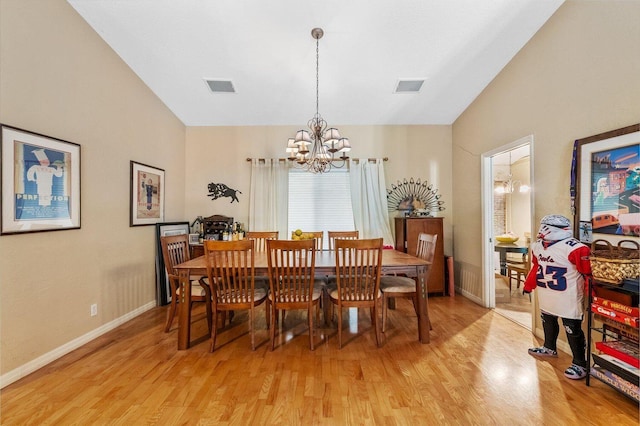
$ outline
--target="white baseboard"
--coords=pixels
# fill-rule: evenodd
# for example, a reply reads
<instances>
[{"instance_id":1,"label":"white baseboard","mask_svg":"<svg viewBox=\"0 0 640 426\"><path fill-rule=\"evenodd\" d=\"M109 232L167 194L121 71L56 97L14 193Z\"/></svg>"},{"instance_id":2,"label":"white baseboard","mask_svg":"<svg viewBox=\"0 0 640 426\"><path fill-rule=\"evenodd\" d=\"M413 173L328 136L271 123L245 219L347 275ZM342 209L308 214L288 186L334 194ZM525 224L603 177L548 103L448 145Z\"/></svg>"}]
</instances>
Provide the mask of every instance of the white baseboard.
<instances>
[{"instance_id":1,"label":"white baseboard","mask_svg":"<svg viewBox=\"0 0 640 426\"><path fill-rule=\"evenodd\" d=\"M456 292L460 294L466 298L481 306L484 306L483 300L479 297L464 289L460 288L456 288Z\"/></svg>"},{"instance_id":2,"label":"white baseboard","mask_svg":"<svg viewBox=\"0 0 640 426\"><path fill-rule=\"evenodd\" d=\"M30 374L100 336L110 331L128 321L157 306L156 301L152 301L120 317L89 332L15 369L0 376L0 389Z\"/></svg>"}]
</instances>

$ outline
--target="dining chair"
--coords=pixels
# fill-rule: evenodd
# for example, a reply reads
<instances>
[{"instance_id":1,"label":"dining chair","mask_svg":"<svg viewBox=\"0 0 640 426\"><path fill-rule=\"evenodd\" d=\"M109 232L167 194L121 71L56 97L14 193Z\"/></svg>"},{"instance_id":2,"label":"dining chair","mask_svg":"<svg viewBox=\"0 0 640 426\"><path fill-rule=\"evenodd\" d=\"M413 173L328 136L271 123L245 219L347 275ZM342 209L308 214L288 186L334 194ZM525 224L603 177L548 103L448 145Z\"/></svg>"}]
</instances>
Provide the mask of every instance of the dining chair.
<instances>
[{"instance_id":1,"label":"dining chair","mask_svg":"<svg viewBox=\"0 0 640 426\"><path fill-rule=\"evenodd\" d=\"M513 280L517 281L516 282L516 288L519 288L522 282L523 284L530 269L530 259L529 252L523 254L521 259L513 260L507 259L506 265L507 271L507 275L509 283L509 289L511 294Z\"/></svg>"},{"instance_id":2,"label":"dining chair","mask_svg":"<svg viewBox=\"0 0 640 426\"><path fill-rule=\"evenodd\" d=\"M355 230L356 231L327 231L329 243L329 250L335 250L335 239L359 239L359 231Z\"/></svg>"},{"instance_id":3,"label":"dining chair","mask_svg":"<svg viewBox=\"0 0 640 426\"><path fill-rule=\"evenodd\" d=\"M214 352L217 334L217 311L226 311L247 310L249 314L249 326L252 350L255 350L255 334L254 330L255 308L263 303L267 298L267 291L261 288L256 288L254 283L255 271L254 241L250 240L232 241L224 241L208 240L204 242L206 266L208 279L211 284L212 296L211 301L213 317L213 326L211 332L211 344L210 351Z\"/></svg>"},{"instance_id":4,"label":"dining chair","mask_svg":"<svg viewBox=\"0 0 640 426\"><path fill-rule=\"evenodd\" d=\"M380 281L383 241L382 237L373 239L335 239L335 246L337 287L329 291L329 299L338 309L338 336L339 348L342 349L342 314L343 308L370 308L371 321L374 328L377 346L381 346L380 324L378 317L378 311L381 300Z\"/></svg>"},{"instance_id":5,"label":"dining chair","mask_svg":"<svg viewBox=\"0 0 640 426\"><path fill-rule=\"evenodd\" d=\"M323 250L324 231L315 231L313 232L308 232L308 234L312 234L316 242L315 249L318 250Z\"/></svg>"},{"instance_id":6,"label":"dining chair","mask_svg":"<svg viewBox=\"0 0 640 426\"><path fill-rule=\"evenodd\" d=\"M269 303L270 324L271 350L275 349L275 336L277 325L277 315L280 310L306 309L309 327L309 340L310 350L314 350L314 321L313 308L316 307L316 321L318 314L322 288L315 286L315 248L313 240L268 240L267 243L270 290L268 297ZM280 327L284 327L284 318L280 323Z\"/></svg>"},{"instance_id":7,"label":"dining chair","mask_svg":"<svg viewBox=\"0 0 640 426\"><path fill-rule=\"evenodd\" d=\"M279 235L278 231L249 231L245 233L245 238L251 240L255 241L255 251L260 252L265 252L267 249L266 242L267 240L278 239Z\"/></svg>"},{"instance_id":8,"label":"dining chair","mask_svg":"<svg viewBox=\"0 0 640 426\"><path fill-rule=\"evenodd\" d=\"M187 261L191 258L190 254L188 237L187 233L182 235L164 236L160 237L163 257L169 282L172 297L165 327L165 332L169 332L178 308L180 287L178 274L174 266ZM194 302L205 302L208 327L210 333L212 328L212 321L211 304L206 302L211 301L211 291L207 278L202 276L193 276L189 278L192 282L191 289L191 295L192 307Z\"/></svg>"},{"instance_id":9,"label":"dining chair","mask_svg":"<svg viewBox=\"0 0 640 426\"><path fill-rule=\"evenodd\" d=\"M278 231L251 231L245 233L245 239L247 239L255 241L255 245L254 248L256 252L266 252L267 248L266 243L267 240L278 239L279 235ZM266 292L269 288L269 282L268 277L262 276L256 276L255 279L255 283L257 288L263 288Z\"/></svg>"},{"instance_id":10,"label":"dining chair","mask_svg":"<svg viewBox=\"0 0 640 426\"><path fill-rule=\"evenodd\" d=\"M416 279L404 276L384 275L380 277L380 288L383 294L382 323L382 331L385 332L388 313L388 309L389 299L396 298L411 298L417 315L418 314L417 305L417 284ZM436 245L438 234L419 233L416 256L429 262L433 262L435 254ZM430 265L427 274L427 284L432 269ZM431 329L431 322L429 326Z\"/></svg>"}]
</instances>

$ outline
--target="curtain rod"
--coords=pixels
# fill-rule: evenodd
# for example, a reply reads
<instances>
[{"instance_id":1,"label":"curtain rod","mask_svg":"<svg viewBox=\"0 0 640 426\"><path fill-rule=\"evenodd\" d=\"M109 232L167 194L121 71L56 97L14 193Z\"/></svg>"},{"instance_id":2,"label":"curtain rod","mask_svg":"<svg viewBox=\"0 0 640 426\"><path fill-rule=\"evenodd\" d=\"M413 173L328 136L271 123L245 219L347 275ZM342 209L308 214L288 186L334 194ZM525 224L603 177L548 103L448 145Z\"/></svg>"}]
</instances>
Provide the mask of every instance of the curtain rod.
<instances>
[{"instance_id":1,"label":"curtain rod","mask_svg":"<svg viewBox=\"0 0 640 426\"><path fill-rule=\"evenodd\" d=\"M279 158L276 160L281 161L286 161L289 159L287 158ZM367 161L375 161L378 159L376 158L368 158ZM355 158L351 159L355 161L361 161L365 159L363 159ZM252 158L246 158L246 162L250 162L254 159ZM258 161L264 161L267 159L263 158L257 158ZM383 157L382 160L384 161L388 161L388 157ZM338 158L334 160L332 161L342 161L340 160L342 159Z\"/></svg>"}]
</instances>

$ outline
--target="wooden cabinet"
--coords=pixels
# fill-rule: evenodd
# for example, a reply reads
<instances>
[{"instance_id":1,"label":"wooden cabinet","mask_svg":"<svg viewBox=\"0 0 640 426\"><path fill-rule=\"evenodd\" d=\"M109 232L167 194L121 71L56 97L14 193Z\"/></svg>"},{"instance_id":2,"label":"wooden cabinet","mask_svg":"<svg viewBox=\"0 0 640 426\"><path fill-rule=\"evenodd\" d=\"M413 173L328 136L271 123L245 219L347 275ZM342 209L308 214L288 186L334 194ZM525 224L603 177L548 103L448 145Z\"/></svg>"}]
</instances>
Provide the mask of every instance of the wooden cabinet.
<instances>
[{"instance_id":1,"label":"wooden cabinet","mask_svg":"<svg viewBox=\"0 0 640 426\"><path fill-rule=\"evenodd\" d=\"M193 244L191 245L190 246L190 251L191 251L190 255L192 259L204 255L204 248L203 244Z\"/></svg>"},{"instance_id":2,"label":"wooden cabinet","mask_svg":"<svg viewBox=\"0 0 640 426\"><path fill-rule=\"evenodd\" d=\"M435 255L428 283L428 289L429 293L440 293L444 295L445 291L445 264L444 247L443 224L443 218L426 217L418 218L405 218L399 217L395 219L395 249L416 256L418 233L434 234L438 236L437 241Z\"/></svg>"}]
</instances>

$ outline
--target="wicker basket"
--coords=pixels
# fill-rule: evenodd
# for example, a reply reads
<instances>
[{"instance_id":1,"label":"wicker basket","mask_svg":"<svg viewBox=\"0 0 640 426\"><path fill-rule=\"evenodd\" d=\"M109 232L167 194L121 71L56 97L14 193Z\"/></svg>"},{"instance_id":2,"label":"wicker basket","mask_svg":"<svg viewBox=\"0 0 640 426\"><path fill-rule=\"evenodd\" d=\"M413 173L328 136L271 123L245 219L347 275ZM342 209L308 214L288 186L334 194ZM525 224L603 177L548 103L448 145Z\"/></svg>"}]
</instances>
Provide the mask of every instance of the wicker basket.
<instances>
[{"instance_id":1,"label":"wicker basket","mask_svg":"<svg viewBox=\"0 0 640 426\"><path fill-rule=\"evenodd\" d=\"M621 284L623 280L636 278L640 276L640 246L637 242L630 240L621 240L616 247L607 241L599 239L592 242L590 260L593 277L597 280L617 285ZM623 244L633 245L635 247L623 247Z\"/></svg>"}]
</instances>

